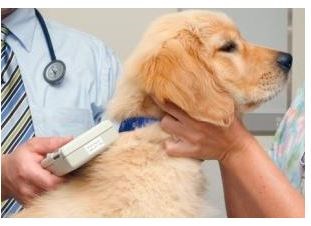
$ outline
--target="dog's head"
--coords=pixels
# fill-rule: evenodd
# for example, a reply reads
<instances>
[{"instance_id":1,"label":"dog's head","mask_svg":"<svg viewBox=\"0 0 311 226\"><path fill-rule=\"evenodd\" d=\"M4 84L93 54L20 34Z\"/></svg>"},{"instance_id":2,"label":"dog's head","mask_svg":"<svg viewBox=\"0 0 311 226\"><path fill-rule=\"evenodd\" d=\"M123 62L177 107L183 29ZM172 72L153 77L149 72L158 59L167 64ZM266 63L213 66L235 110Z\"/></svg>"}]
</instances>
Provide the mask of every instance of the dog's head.
<instances>
[{"instance_id":1,"label":"dog's head","mask_svg":"<svg viewBox=\"0 0 311 226\"><path fill-rule=\"evenodd\" d=\"M281 89L287 79L287 75L292 63L291 55L266 48L256 46L244 40L236 27L230 19L223 14L204 11L188 11L177 13L164 16L154 22L146 33L135 52L127 62L122 89L126 89L124 85L136 87L136 93L139 89L142 99L141 112L147 112L152 104L148 95L152 95L160 101L171 101L197 120L210 122L222 126L229 126L233 118L235 110L246 111L274 97Z\"/></svg>"}]
</instances>

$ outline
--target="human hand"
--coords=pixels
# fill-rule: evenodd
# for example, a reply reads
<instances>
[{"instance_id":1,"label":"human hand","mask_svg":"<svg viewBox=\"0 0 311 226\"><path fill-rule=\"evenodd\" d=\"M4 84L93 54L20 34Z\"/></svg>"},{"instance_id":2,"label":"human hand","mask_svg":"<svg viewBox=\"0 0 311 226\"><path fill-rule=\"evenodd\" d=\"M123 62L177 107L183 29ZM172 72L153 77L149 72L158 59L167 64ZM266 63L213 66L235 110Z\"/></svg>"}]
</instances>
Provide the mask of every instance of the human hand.
<instances>
[{"instance_id":1,"label":"human hand","mask_svg":"<svg viewBox=\"0 0 311 226\"><path fill-rule=\"evenodd\" d=\"M2 192L1 199L3 200L10 197L13 197L23 204L25 204L41 193L55 188L59 184L64 181L64 179L56 176L41 167L41 162L45 157L47 153L55 151L58 148L69 142L73 138L69 137L51 137L47 138L39 137L35 137L18 147L13 153L9 154L3 155L1 159L2 171L1 176Z\"/></svg>"},{"instance_id":2,"label":"human hand","mask_svg":"<svg viewBox=\"0 0 311 226\"><path fill-rule=\"evenodd\" d=\"M166 151L169 155L179 157L189 157L203 160L210 159L219 160L220 162L224 160L229 153L243 150L248 141L254 137L245 129L243 125L236 116L232 123L229 127L222 127L214 125L210 123L198 121L192 118L172 103L168 103L162 104L155 100L159 107L164 111L168 113L162 119L160 124L163 130L177 138L179 138L166 141L165 146Z\"/></svg>"}]
</instances>

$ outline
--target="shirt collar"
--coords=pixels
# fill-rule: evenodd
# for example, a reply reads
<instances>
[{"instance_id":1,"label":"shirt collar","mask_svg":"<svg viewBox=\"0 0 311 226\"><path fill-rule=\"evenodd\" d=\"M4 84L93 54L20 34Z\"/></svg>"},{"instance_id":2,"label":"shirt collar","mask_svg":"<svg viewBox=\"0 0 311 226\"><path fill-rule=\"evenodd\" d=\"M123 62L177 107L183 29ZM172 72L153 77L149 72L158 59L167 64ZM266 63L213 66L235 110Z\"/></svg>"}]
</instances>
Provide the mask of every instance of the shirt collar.
<instances>
[{"instance_id":1,"label":"shirt collar","mask_svg":"<svg viewBox=\"0 0 311 226\"><path fill-rule=\"evenodd\" d=\"M30 9L26 8L28 9L19 9L15 10L12 14L3 19L2 23L6 25L6 26L17 39L26 50L29 51L31 50L35 32L36 27L38 22L36 18L34 9Z\"/></svg>"}]
</instances>

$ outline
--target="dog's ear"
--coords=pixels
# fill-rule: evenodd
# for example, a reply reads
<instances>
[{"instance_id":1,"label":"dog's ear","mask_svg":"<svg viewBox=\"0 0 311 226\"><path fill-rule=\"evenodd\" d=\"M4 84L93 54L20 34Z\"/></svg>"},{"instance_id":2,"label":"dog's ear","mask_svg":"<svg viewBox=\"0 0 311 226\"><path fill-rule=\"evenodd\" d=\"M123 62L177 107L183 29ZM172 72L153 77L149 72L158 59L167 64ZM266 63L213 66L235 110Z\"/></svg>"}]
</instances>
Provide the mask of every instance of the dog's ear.
<instances>
[{"instance_id":1,"label":"dog's ear","mask_svg":"<svg viewBox=\"0 0 311 226\"><path fill-rule=\"evenodd\" d=\"M197 120L209 122L221 126L229 126L234 118L234 104L233 100L225 90L217 83L217 79L213 74L212 70L208 68L208 59L203 59L204 46L200 39L193 32L186 30L182 30L176 37L166 41L152 56L145 60L140 69L139 76L140 82L147 93L155 96L160 101L171 101Z\"/></svg>"}]
</instances>

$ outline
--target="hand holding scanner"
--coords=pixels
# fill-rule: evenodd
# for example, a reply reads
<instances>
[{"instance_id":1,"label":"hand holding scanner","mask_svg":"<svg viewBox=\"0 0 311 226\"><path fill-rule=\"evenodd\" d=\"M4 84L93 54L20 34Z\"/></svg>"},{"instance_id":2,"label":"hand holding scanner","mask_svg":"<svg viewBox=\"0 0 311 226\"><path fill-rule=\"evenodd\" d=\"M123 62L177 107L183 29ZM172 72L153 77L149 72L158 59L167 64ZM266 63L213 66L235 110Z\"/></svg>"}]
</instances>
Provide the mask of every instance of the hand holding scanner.
<instances>
[{"instance_id":1,"label":"hand holding scanner","mask_svg":"<svg viewBox=\"0 0 311 226\"><path fill-rule=\"evenodd\" d=\"M114 142L118 137L118 133L115 129L110 121L107 120L100 123L91 129L60 148L55 152L47 154L46 158L41 161L42 167L47 169L55 175L62 176L78 168L86 163L99 154L106 150L108 146Z\"/></svg>"}]
</instances>

